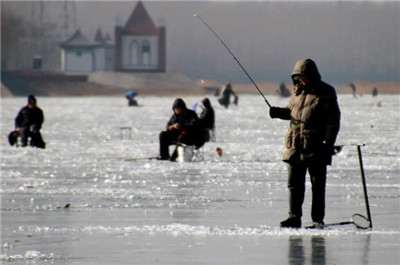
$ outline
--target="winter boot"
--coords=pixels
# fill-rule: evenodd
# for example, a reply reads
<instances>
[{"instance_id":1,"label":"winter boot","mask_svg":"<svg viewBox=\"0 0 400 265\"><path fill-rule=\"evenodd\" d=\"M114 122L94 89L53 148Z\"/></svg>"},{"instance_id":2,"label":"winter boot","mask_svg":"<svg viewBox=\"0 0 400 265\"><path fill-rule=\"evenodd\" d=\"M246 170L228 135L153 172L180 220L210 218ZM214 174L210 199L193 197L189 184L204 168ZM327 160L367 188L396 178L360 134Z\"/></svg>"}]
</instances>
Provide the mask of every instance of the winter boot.
<instances>
[{"instance_id":1,"label":"winter boot","mask_svg":"<svg viewBox=\"0 0 400 265\"><path fill-rule=\"evenodd\" d=\"M280 226L284 228L300 228L301 226L301 219L297 217L289 217L289 218L285 220L280 223Z\"/></svg>"}]
</instances>

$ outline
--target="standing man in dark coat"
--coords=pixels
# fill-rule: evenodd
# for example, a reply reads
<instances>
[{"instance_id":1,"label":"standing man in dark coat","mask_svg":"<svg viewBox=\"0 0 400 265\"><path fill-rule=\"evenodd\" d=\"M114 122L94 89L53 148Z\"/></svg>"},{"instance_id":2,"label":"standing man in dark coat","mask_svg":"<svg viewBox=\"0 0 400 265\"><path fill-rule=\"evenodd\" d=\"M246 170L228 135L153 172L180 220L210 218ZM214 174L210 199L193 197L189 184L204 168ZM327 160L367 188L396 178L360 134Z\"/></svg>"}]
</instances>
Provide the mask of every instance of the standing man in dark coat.
<instances>
[{"instance_id":1,"label":"standing man in dark coat","mask_svg":"<svg viewBox=\"0 0 400 265\"><path fill-rule=\"evenodd\" d=\"M230 82L228 82L224 87L218 100L219 103L227 108L229 107L230 103L230 98L232 94L234 97L234 104L237 105L238 103L238 97L233 90Z\"/></svg>"},{"instance_id":2,"label":"standing man in dark coat","mask_svg":"<svg viewBox=\"0 0 400 265\"><path fill-rule=\"evenodd\" d=\"M301 227L302 205L304 200L305 186L305 178L307 169L310 175L312 187L312 204L311 215L313 222L313 226L318 227L324 224L325 208L325 194L327 167L331 163L334 152L334 146L340 126L340 118L341 114L338 104L335 89L321 80L321 77L316 65L311 59L301 59L296 63L291 77L294 83L294 92L287 107L286 108L270 107L270 114L271 118L279 118L285 120L290 120L290 127L286 135L286 148L283 161L288 162L289 215L288 219L281 222L281 227L297 228Z\"/></svg>"},{"instance_id":3,"label":"standing man in dark coat","mask_svg":"<svg viewBox=\"0 0 400 265\"><path fill-rule=\"evenodd\" d=\"M21 138L21 144L23 147L27 146L28 141L28 137L31 137L31 145L37 147L41 148L45 148L45 143L42 138L40 131L44 118L43 112L37 105L37 99L32 95L28 95L28 104L20 110L15 120L15 131L19 133Z\"/></svg>"},{"instance_id":4,"label":"standing man in dark coat","mask_svg":"<svg viewBox=\"0 0 400 265\"><path fill-rule=\"evenodd\" d=\"M169 145L181 143L187 145L198 145L201 141L199 130L199 120L197 114L193 110L187 109L185 102L180 98L178 98L174 101L172 109L174 112L167 124L166 131L162 131L159 136L160 146L160 160L166 160L175 161L177 157L177 149L176 147L171 157L169 155Z\"/></svg>"}]
</instances>

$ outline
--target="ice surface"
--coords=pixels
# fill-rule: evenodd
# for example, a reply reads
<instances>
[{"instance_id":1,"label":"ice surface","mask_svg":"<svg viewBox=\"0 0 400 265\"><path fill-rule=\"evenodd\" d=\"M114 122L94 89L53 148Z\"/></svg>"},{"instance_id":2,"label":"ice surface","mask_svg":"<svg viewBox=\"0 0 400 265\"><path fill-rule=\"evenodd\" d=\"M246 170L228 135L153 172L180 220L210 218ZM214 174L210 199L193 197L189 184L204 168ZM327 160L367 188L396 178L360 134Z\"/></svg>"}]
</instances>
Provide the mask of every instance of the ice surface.
<instances>
[{"instance_id":1,"label":"ice surface","mask_svg":"<svg viewBox=\"0 0 400 265\"><path fill-rule=\"evenodd\" d=\"M135 159L158 156L158 133L163 130L170 115L173 98L139 97L140 107L127 107L125 98L38 98L38 103L45 113L45 121L42 131L48 149L21 148L9 147L6 134L13 129L16 112L25 104L25 98L2 98L1 103L1 247L0 261L12 264L25 261L31 264L400 264L400 206L399 195L400 173L400 97L396 95L376 97L366 96L355 99L346 95L339 95L339 102L342 112L342 125L337 144L346 144L342 152L336 156L328 174L326 222L348 221L354 213L366 214L356 147L350 144L366 143L362 150L374 229L361 231L350 225L333 227L325 230L301 230L279 229L278 224L287 215L286 166L281 160L284 138L289 122L269 119L267 106L259 95L241 95L239 105L225 109L218 105L216 98L210 98L216 111L216 141L205 144L205 162L175 163ZM303 208L305 225L310 223L310 186L307 182L307 197ZM275 106L285 106L288 100L268 95L269 102ZM200 97L185 97L188 107L200 101ZM120 127L132 127L131 139L125 131L121 140ZM224 156L218 157L215 153L216 146L224 149Z\"/></svg>"}]
</instances>

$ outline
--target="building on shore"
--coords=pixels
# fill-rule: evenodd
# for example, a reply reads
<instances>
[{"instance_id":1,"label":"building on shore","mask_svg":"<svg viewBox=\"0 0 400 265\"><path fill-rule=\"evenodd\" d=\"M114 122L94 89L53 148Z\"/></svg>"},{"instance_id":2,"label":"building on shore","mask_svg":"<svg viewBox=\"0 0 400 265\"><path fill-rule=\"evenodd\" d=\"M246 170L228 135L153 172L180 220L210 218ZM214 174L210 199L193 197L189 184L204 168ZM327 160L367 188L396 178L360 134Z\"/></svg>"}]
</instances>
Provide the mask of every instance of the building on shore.
<instances>
[{"instance_id":1,"label":"building on shore","mask_svg":"<svg viewBox=\"0 0 400 265\"><path fill-rule=\"evenodd\" d=\"M103 36L101 30L98 28L94 41L90 41L83 35L79 29L72 35L72 36L61 44L61 70L65 72L86 72L84 73L99 71L112 71L114 62L113 53L114 50L109 38Z\"/></svg>"},{"instance_id":2,"label":"building on shore","mask_svg":"<svg viewBox=\"0 0 400 265\"><path fill-rule=\"evenodd\" d=\"M114 44L111 43L111 39L108 35L104 36L99 28L92 42L78 29L69 39L61 43L61 70L64 72L76 72L87 73L99 71L134 72L166 72L166 32L165 27L156 27L141 1L139 1L130 16L125 25L116 25Z\"/></svg>"},{"instance_id":3,"label":"building on shore","mask_svg":"<svg viewBox=\"0 0 400 265\"><path fill-rule=\"evenodd\" d=\"M116 25L115 30L115 44L114 48L115 58L115 66L114 70L120 72L166 72L166 31L165 27L156 27L141 1L139 1L124 26L120 25Z\"/></svg>"}]
</instances>

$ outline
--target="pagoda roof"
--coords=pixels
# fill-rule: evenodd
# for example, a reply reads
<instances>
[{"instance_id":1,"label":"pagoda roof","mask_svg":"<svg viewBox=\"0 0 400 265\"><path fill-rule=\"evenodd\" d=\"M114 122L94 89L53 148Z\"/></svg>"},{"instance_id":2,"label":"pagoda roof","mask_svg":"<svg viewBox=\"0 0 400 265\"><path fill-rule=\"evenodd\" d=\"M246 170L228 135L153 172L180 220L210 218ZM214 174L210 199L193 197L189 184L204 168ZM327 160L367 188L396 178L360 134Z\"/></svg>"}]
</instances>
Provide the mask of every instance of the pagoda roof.
<instances>
[{"instance_id":1,"label":"pagoda roof","mask_svg":"<svg viewBox=\"0 0 400 265\"><path fill-rule=\"evenodd\" d=\"M153 22L143 4L140 0L131 14L127 22L124 27L124 32L130 34L134 35L138 35L153 36L158 35L158 29Z\"/></svg>"}]
</instances>

